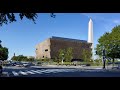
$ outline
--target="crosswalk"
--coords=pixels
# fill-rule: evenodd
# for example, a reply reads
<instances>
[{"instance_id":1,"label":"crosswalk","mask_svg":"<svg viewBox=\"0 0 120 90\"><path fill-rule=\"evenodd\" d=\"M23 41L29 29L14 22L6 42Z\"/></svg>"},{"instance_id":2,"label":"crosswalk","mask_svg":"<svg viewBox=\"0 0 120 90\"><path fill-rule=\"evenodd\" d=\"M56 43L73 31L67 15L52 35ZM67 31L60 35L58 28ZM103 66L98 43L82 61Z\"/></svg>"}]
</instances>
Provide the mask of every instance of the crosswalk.
<instances>
[{"instance_id":1,"label":"crosswalk","mask_svg":"<svg viewBox=\"0 0 120 90\"><path fill-rule=\"evenodd\" d=\"M18 76L19 74L17 72L13 71L11 72L15 75L13 76Z\"/></svg>"},{"instance_id":2,"label":"crosswalk","mask_svg":"<svg viewBox=\"0 0 120 90\"><path fill-rule=\"evenodd\" d=\"M85 69L87 70L81 69L29 69L31 70L25 69L26 70L23 69L19 70L13 70L9 72L7 73L9 73L9 77L20 77L25 76L30 77L28 76L33 77L31 76L35 77L34 76L36 77L37 74L38 77L44 75L42 76L46 75L50 75L50 74L54 76L54 75L58 73L71 72L102 72L100 71L104 72L104 70L100 69L93 69L95 70L87 69L89 70Z\"/></svg>"},{"instance_id":3,"label":"crosswalk","mask_svg":"<svg viewBox=\"0 0 120 90\"><path fill-rule=\"evenodd\" d=\"M12 77L17 76L26 76L40 74L38 75L45 74L54 73L67 72L75 72L77 70L75 69L43 69L39 70L24 70L16 71L12 71L10 74L10 76L14 76Z\"/></svg>"}]
</instances>

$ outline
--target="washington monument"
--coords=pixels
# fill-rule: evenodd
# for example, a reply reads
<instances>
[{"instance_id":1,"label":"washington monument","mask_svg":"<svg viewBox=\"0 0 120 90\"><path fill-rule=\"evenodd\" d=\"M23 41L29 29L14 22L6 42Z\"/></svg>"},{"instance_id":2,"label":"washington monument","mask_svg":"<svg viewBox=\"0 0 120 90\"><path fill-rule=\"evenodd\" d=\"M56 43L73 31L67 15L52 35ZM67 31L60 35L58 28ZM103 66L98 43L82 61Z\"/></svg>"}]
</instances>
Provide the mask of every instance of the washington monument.
<instances>
[{"instance_id":1,"label":"washington monument","mask_svg":"<svg viewBox=\"0 0 120 90\"><path fill-rule=\"evenodd\" d=\"M92 43L91 50L92 48L92 58L94 61L94 48L93 35L93 22L91 18L90 19L88 25L88 43Z\"/></svg>"}]
</instances>

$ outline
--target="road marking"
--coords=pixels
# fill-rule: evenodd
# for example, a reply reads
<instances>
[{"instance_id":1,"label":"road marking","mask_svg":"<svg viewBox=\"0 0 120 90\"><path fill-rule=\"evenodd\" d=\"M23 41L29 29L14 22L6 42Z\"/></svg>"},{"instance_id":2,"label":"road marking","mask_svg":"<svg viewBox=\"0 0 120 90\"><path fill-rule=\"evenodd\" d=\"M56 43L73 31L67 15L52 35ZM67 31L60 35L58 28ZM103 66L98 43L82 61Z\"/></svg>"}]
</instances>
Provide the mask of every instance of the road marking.
<instances>
[{"instance_id":1,"label":"road marking","mask_svg":"<svg viewBox=\"0 0 120 90\"><path fill-rule=\"evenodd\" d=\"M24 71L24 72L20 70L18 73L14 71L11 72L15 75L13 76L19 76L19 74L25 75L34 74L40 74L49 73L53 73L66 72L75 72L77 70L73 69L43 69L39 70L28 70Z\"/></svg>"},{"instance_id":2,"label":"road marking","mask_svg":"<svg viewBox=\"0 0 120 90\"><path fill-rule=\"evenodd\" d=\"M22 71L19 71L20 74L24 75L28 75L28 74Z\"/></svg>"},{"instance_id":3,"label":"road marking","mask_svg":"<svg viewBox=\"0 0 120 90\"><path fill-rule=\"evenodd\" d=\"M28 71L26 72L30 74L34 74L36 73L30 72L32 71Z\"/></svg>"},{"instance_id":4,"label":"road marking","mask_svg":"<svg viewBox=\"0 0 120 90\"><path fill-rule=\"evenodd\" d=\"M32 70L30 71L40 74L43 72L36 70L38 71Z\"/></svg>"},{"instance_id":5,"label":"road marking","mask_svg":"<svg viewBox=\"0 0 120 90\"><path fill-rule=\"evenodd\" d=\"M53 72L51 73L63 72L70 72L68 71L74 72L74 68L73 70L71 69L72 70L68 69L48 69L44 71L46 72L44 73L49 73Z\"/></svg>"},{"instance_id":6,"label":"road marking","mask_svg":"<svg viewBox=\"0 0 120 90\"><path fill-rule=\"evenodd\" d=\"M49 69L45 70L45 73L54 73L61 72L57 69Z\"/></svg>"},{"instance_id":7,"label":"road marking","mask_svg":"<svg viewBox=\"0 0 120 90\"><path fill-rule=\"evenodd\" d=\"M17 72L13 71L11 72L15 75L13 76L19 76L19 74Z\"/></svg>"},{"instance_id":8,"label":"road marking","mask_svg":"<svg viewBox=\"0 0 120 90\"><path fill-rule=\"evenodd\" d=\"M43 73L41 72L46 72L43 70L37 70L37 71ZM31 70L29 70L33 72L35 71Z\"/></svg>"}]
</instances>

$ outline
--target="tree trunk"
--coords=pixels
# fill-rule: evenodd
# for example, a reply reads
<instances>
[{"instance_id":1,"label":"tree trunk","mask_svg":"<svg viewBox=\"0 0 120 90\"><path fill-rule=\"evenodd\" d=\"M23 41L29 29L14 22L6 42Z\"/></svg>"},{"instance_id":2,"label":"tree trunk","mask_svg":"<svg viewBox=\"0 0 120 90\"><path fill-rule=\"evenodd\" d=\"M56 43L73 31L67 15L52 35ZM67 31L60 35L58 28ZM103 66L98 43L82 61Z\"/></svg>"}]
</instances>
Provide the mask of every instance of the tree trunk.
<instances>
[{"instance_id":1,"label":"tree trunk","mask_svg":"<svg viewBox=\"0 0 120 90\"><path fill-rule=\"evenodd\" d=\"M105 69L105 60L106 62L104 55L103 57L103 69Z\"/></svg>"},{"instance_id":2,"label":"tree trunk","mask_svg":"<svg viewBox=\"0 0 120 90\"><path fill-rule=\"evenodd\" d=\"M105 69L105 59L103 62L103 69Z\"/></svg>"},{"instance_id":3,"label":"tree trunk","mask_svg":"<svg viewBox=\"0 0 120 90\"><path fill-rule=\"evenodd\" d=\"M113 59L113 68L114 66L114 57Z\"/></svg>"}]
</instances>

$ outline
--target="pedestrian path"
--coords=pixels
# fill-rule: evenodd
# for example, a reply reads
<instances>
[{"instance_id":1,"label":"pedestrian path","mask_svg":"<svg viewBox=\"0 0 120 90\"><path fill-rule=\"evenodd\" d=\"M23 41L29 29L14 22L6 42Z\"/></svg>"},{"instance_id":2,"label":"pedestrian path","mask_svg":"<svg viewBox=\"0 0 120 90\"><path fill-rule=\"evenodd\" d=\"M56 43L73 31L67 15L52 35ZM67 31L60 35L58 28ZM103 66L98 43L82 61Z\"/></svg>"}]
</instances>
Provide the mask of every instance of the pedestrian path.
<instances>
[{"instance_id":1,"label":"pedestrian path","mask_svg":"<svg viewBox=\"0 0 120 90\"><path fill-rule=\"evenodd\" d=\"M72 73L76 72L80 72L78 73L83 72L105 72L107 71L99 68L97 69L92 70L94 69L85 69L87 70L83 69L26 69L14 70L7 72L9 73L9 77L39 77L40 75L40 77L45 75L50 76L48 75L52 76L51 75L53 76L59 73L60 74L61 73L70 72L74 72Z\"/></svg>"},{"instance_id":2,"label":"pedestrian path","mask_svg":"<svg viewBox=\"0 0 120 90\"><path fill-rule=\"evenodd\" d=\"M20 76L18 77L24 76L28 76L29 77L31 75L38 75L47 74L54 73L67 72L75 72L77 70L75 69L43 69L39 70L40 69L36 70L23 70L17 71L13 71L9 73L10 75L8 76L15 77Z\"/></svg>"}]
</instances>

